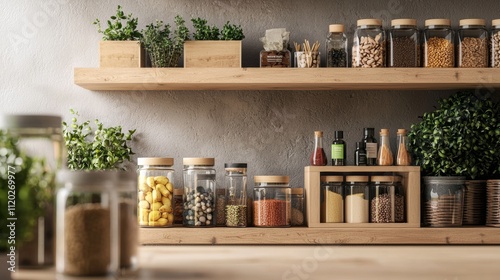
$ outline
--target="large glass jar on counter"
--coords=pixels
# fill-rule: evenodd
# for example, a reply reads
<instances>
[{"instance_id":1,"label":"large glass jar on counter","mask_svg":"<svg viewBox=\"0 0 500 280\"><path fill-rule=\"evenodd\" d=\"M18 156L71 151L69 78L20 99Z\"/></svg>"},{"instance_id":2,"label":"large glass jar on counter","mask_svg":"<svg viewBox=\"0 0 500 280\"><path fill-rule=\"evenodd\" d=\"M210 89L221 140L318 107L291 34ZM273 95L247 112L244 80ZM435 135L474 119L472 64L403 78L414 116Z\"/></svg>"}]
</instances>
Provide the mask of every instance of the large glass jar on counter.
<instances>
[{"instance_id":1,"label":"large glass jar on counter","mask_svg":"<svg viewBox=\"0 0 500 280\"><path fill-rule=\"evenodd\" d=\"M259 227L287 227L291 225L291 189L289 185L289 176L254 176L254 181L255 185L254 190L254 226Z\"/></svg>"},{"instance_id":2,"label":"large glass jar on counter","mask_svg":"<svg viewBox=\"0 0 500 280\"><path fill-rule=\"evenodd\" d=\"M361 19L357 21L357 28L354 35L352 50L352 67L372 68L381 67L385 67L385 50L386 44L385 33L382 27L382 21L379 19Z\"/></svg>"},{"instance_id":3,"label":"large glass jar on counter","mask_svg":"<svg viewBox=\"0 0 500 280\"><path fill-rule=\"evenodd\" d=\"M320 176L321 186L321 206L320 219L321 223L344 223L344 193L343 176Z\"/></svg>"},{"instance_id":4,"label":"large glass jar on counter","mask_svg":"<svg viewBox=\"0 0 500 280\"><path fill-rule=\"evenodd\" d=\"M173 167L174 162L173 158L138 158L138 163L139 167L138 172L139 173L138 180L138 215L139 225L143 227L165 227L172 226L174 221L173 208L173 192L174 186L173 182L174 176L174 171Z\"/></svg>"},{"instance_id":5,"label":"large glass jar on counter","mask_svg":"<svg viewBox=\"0 0 500 280\"><path fill-rule=\"evenodd\" d=\"M490 39L491 51L490 55L491 63L491 67L496 68L500 68L500 19L494 19L496 20L492 20L492 27Z\"/></svg>"},{"instance_id":6,"label":"large glass jar on counter","mask_svg":"<svg viewBox=\"0 0 500 280\"><path fill-rule=\"evenodd\" d=\"M346 176L345 191L345 223L369 223L369 176Z\"/></svg>"},{"instance_id":7,"label":"large glass jar on counter","mask_svg":"<svg viewBox=\"0 0 500 280\"><path fill-rule=\"evenodd\" d=\"M423 55L423 66L431 68L452 68L455 64L454 41L454 33L451 27L451 21L448 19L427 19L425 22Z\"/></svg>"},{"instance_id":8,"label":"large glass jar on counter","mask_svg":"<svg viewBox=\"0 0 500 280\"><path fill-rule=\"evenodd\" d=\"M423 177L423 195L422 199L423 215L423 222L424 226L439 227L451 227L462 226L463 218L463 206L465 183L465 177L456 177L452 176L448 177L426 176L428 177Z\"/></svg>"},{"instance_id":9,"label":"large glass jar on counter","mask_svg":"<svg viewBox=\"0 0 500 280\"><path fill-rule=\"evenodd\" d=\"M405 221L405 198L404 191L401 184L401 176L371 176L370 197L370 223L401 223Z\"/></svg>"},{"instance_id":10,"label":"large glass jar on counter","mask_svg":"<svg viewBox=\"0 0 500 280\"><path fill-rule=\"evenodd\" d=\"M225 170L224 189L227 200L225 206L221 211L225 211L225 225L229 227L246 227L248 223L247 222L248 211L247 204L247 163L233 163L229 164L225 163Z\"/></svg>"},{"instance_id":11,"label":"large glass jar on counter","mask_svg":"<svg viewBox=\"0 0 500 280\"><path fill-rule=\"evenodd\" d=\"M457 33L458 35L458 45L457 52L458 56L457 66L464 68L484 68L488 67L488 54L489 50L488 45L488 32L486 28L486 21L483 19L462 19L460 22L460 27Z\"/></svg>"},{"instance_id":12,"label":"large glass jar on counter","mask_svg":"<svg viewBox=\"0 0 500 280\"><path fill-rule=\"evenodd\" d=\"M417 21L414 19L395 19L391 21L391 28L388 35L388 67L419 67L420 54L419 33L417 26Z\"/></svg>"},{"instance_id":13,"label":"large glass jar on counter","mask_svg":"<svg viewBox=\"0 0 500 280\"><path fill-rule=\"evenodd\" d=\"M183 202L184 206L183 221L184 226L193 227L207 227L216 225L216 219L215 215L216 211L215 199L216 191L216 172L214 168L215 158L184 158L183 161L184 168L183 172L184 186L184 191Z\"/></svg>"}]
</instances>

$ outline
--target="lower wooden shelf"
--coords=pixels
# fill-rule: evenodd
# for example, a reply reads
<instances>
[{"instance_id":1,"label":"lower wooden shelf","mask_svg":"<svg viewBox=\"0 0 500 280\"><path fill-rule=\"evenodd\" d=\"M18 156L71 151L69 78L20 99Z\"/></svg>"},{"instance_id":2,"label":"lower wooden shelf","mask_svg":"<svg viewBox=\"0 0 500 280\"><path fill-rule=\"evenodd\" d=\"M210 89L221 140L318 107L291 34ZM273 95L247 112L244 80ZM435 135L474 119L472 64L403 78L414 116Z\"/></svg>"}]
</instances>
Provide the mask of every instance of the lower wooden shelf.
<instances>
[{"instance_id":1,"label":"lower wooden shelf","mask_svg":"<svg viewBox=\"0 0 500 280\"><path fill-rule=\"evenodd\" d=\"M350 244L378 245L383 244L475 244L500 244L500 228L486 227L429 228L312 228L302 227L280 228L258 228L254 227L242 228L195 228L173 227L171 228L141 228L139 240L142 245L198 245L202 244L209 245L300 245L323 244L327 245Z\"/></svg>"}]
</instances>

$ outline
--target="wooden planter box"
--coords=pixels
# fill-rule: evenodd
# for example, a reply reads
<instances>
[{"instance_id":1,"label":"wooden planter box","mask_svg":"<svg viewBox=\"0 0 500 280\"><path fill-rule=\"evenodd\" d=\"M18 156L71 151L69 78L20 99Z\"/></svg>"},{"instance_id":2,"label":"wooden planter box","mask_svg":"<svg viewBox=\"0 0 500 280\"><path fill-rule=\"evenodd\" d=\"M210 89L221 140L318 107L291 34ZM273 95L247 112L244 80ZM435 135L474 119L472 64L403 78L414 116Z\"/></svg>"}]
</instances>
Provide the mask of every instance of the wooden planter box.
<instances>
[{"instance_id":1,"label":"wooden planter box","mask_svg":"<svg viewBox=\"0 0 500 280\"><path fill-rule=\"evenodd\" d=\"M101 41L99 46L100 54L100 68L140 68L145 66L146 56L145 52L141 45L139 41Z\"/></svg>"},{"instance_id":2,"label":"wooden planter box","mask_svg":"<svg viewBox=\"0 0 500 280\"><path fill-rule=\"evenodd\" d=\"M241 68L241 60L242 46L241 41L186 41L184 44L184 68Z\"/></svg>"}]
</instances>

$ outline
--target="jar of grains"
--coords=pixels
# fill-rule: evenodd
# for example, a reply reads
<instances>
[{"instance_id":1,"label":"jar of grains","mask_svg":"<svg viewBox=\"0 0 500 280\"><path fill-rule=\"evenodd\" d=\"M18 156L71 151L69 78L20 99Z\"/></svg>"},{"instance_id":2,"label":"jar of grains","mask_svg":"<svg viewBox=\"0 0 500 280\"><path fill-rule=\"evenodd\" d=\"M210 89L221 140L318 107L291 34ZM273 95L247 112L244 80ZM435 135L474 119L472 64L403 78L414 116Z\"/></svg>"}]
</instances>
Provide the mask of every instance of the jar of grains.
<instances>
[{"instance_id":1,"label":"jar of grains","mask_svg":"<svg viewBox=\"0 0 500 280\"><path fill-rule=\"evenodd\" d=\"M450 68L454 67L454 60L455 56L454 51L454 34L451 28L451 21L448 19L429 19L425 21L424 39L424 43L423 66L433 68Z\"/></svg>"},{"instance_id":2,"label":"jar of grains","mask_svg":"<svg viewBox=\"0 0 500 280\"><path fill-rule=\"evenodd\" d=\"M492 21L491 42L491 67L496 68L500 68L500 19L496 19Z\"/></svg>"},{"instance_id":3,"label":"jar of grains","mask_svg":"<svg viewBox=\"0 0 500 280\"><path fill-rule=\"evenodd\" d=\"M326 41L327 65L327 67L348 67L348 54L347 56L348 49L347 38L344 32L344 24L331 24L329 27L329 34Z\"/></svg>"},{"instance_id":4,"label":"jar of grains","mask_svg":"<svg viewBox=\"0 0 500 280\"><path fill-rule=\"evenodd\" d=\"M346 176L345 191L345 223L368 223L369 219L369 186L368 182L369 180L368 176Z\"/></svg>"},{"instance_id":5,"label":"jar of grains","mask_svg":"<svg viewBox=\"0 0 500 280\"><path fill-rule=\"evenodd\" d=\"M388 67L419 67L420 55L419 32L417 28L417 21L414 19L395 19L391 21L391 28L388 37Z\"/></svg>"},{"instance_id":6,"label":"jar of grains","mask_svg":"<svg viewBox=\"0 0 500 280\"><path fill-rule=\"evenodd\" d=\"M354 34L352 52L352 67L372 68L379 67L385 67L385 44L386 44L384 31L382 27L382 21L379 19L361 19L357 21L357 28Z\"/></svg>"},{"instance_id":7,"label":"jar of grains","mask_svg":"<svg viewBox=\"0 0 500 280\"><path fill-rule=\"evenodd\" d=\"M304 189L300 187L301 188L292 188L291 191L291 225L294 226L300 226L304 225L305 212L303 211L305 210L304 203Z\"/></svg>"},{"instance_id":8,"label":"jar of grains","mask_svg":"<svg viewBox=\"0 0 500 280\"><path fill-rule=\"evenodd\" d=\"M458 62L457 60L458 67L467 68L484 68L488 67L488 32L485 26L486 24L485 19L462 19L460 22L460 27L458 31L458 46L457 50L458 56Z\"/></svg>"},{"instance_id":9,"label":"jar of grains","mask_svg":"<svg viewBox=\"0 0 500 280\"><path fill-rule=\"evenodd\" d=\"M344 223L344 195L343 176L321 176L321 206L320 219L321 223Z\"/></svg>"},{"instance_id":10,"label":"jar of grains","mask_svg":"<svg viewBox=\"0 0 500 280\"><path fill-rule=\"evenodd\" d=\"M289 185L289 176L254 176L254 181L255 185L254 192L254 226L259 227L287 227L291 225L291 189Z\"/></svg>"},{"instance_id":11,"label":"jar of grains","mask_svg":"<svg viewBox=\"0 0 500 280\"><path fill-rule=\"evenodd\" d=\"M138 202L138 218L140 227L165 227L172 226L174 220L173 207L174 171L172 167L174 163L173 158L138 158Z\"/></svg>"},{"instance_id":12,"label":"jar of grains","mask_svg":"<svg viewBox=\"0 0 500 280\"><path fill-rule=\"evenodd\" d=\"M214 226L216 218L215 214L216 175L214 167L215 158L184 158L183 161L184 168L183 172L184 186L183 205L184 203L183 222L184 226L194 227L203 226Z\"/></svg>"},{"instance_id":13,"label":"jar of grains","mask_svg":"<svg viewBox=\"0 0 500 280\"><path fill-rule=\"evenodd\" d=\"M225 207L221 210L226 212L224 214L225 219L224 224L229 227L247 227L247 210L248 212L247 203L247 163L232 163L230 164L226 163L225 168L224 188L226 200ZM218 202L216 208L219 213L219 204Z\"/></svg>"},{"instance_id":14,"label":"jar of grains","mask_svg":"<svg viewBox=\"0 0 500 280\"><path fill-rule=\"evenodd\" d=\"M405 221L405 200L404 191L401 184L401 176L371 176L370 197L370 223L401 223Z\"/></svg>"}]
</instances>

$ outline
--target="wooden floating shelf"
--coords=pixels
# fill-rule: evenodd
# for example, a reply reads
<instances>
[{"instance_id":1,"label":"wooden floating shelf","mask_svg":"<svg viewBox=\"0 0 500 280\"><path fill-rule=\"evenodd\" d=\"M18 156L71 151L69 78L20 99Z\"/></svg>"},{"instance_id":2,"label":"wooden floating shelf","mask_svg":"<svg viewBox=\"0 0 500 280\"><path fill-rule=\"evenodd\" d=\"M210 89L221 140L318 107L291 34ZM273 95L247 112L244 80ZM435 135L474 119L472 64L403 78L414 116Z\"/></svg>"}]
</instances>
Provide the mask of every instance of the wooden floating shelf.
<instances>
[{"instance_id":1,"label":"wooden floating shelf","mask_svg":"<svg viewBox=\"0 0 500 280\"><path fill-rule=\"evenodd\" d=\"M195 228L174 227L170 228L140 228L140 244L147 245L275 245L348 244L363 244L367 245L390 244L500 244L500 228L486 227L429 228L334 228L336 229L299 227L283 228L258 228L254 227L242 228Z\"/></svg>"},{"instance_id":2,"label":"wooden floating shelf","mask_svg":"<svg viewBox=\"0 0 500 280\"><path fill-rule=\"evenodd\" d=\"M82 87L91 90L105 91L132 90L414 90L460 89L481 87L488 88L500 88L500 69L495 68L379 68L375 69L357 68L316 68L312 69L294 68L74 68L74 83Z\"/></svg>"}]
</instances>

